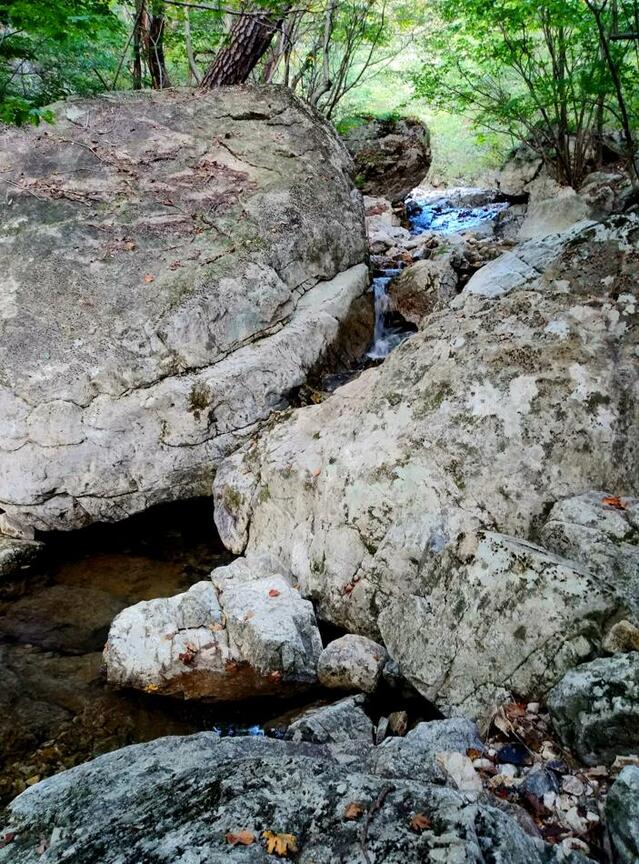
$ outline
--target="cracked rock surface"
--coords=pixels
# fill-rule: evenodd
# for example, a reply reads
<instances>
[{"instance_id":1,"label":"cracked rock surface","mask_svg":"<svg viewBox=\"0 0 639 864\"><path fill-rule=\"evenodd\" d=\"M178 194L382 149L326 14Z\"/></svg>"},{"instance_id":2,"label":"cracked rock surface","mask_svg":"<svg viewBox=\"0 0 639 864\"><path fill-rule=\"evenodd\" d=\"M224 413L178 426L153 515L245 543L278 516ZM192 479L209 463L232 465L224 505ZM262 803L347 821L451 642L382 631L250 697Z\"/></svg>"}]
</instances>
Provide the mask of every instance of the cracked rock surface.
<instances>
[{"instance_id":1,"label":"cracked rock surface","mask_svg":"<svg viewBox=\"0 0 639 864\"><path fill-rule=\"evenodd\" d=\"M351 158L325 122L284 89L243 86L207 92L127 93L60 103L54 126L4 130L0 136L0 185L9 202L0 219L0 511L0 532L26 538L35 530L73 529L95 521L114 521L159 502L208 493L216 464L264 421L330 348L348 315L373 313L361 299L367 285L362 199L350 183ZM366 346L344 345L347 353Z\"/></svg>"}]
</instances>

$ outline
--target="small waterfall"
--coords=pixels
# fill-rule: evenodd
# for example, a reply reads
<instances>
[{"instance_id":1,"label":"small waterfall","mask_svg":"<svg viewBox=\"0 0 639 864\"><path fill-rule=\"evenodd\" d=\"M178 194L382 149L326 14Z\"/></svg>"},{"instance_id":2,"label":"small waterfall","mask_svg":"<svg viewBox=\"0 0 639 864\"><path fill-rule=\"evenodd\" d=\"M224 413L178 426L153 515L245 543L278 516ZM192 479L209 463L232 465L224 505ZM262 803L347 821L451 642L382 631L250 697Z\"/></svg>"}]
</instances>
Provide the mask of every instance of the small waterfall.
<instances>
[{"instance_id":1,"label":"small waterfall","mask_svg":"<svg viewBox=\"0 0 639 864\"><path fill-rule=\"evenodd\" d=\"M412 332L394 325L390 320L390 299L388 293L388 285L402 271L398 268L382 270L382 275L375 278L372 285L374 298L375 322L373 343L366 356L371 359L382 359L388 356L392 350Z\"/></svg>"}]
</instances>

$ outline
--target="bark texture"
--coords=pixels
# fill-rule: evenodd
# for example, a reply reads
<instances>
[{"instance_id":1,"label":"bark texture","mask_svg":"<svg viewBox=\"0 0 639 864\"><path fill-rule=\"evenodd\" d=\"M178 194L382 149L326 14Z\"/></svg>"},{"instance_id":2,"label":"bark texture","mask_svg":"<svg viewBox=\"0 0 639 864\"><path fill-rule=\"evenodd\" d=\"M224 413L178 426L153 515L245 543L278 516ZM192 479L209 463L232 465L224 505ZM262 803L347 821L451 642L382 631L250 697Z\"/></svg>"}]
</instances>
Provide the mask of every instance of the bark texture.
<instances>
[{"instance_id":1,"label":"bark texture","mask_svg":"<svg viewBox=\"0 0 639 864\"><path fill-rule=\"evenodd\" d=\"M207 88L244 83L268 48L274 35L278 30L286 14L284 11L272 13L248 13L239 17L230 31L228 43L218 53L203 77L201 86Z\"/></svg>"}]
</instances>

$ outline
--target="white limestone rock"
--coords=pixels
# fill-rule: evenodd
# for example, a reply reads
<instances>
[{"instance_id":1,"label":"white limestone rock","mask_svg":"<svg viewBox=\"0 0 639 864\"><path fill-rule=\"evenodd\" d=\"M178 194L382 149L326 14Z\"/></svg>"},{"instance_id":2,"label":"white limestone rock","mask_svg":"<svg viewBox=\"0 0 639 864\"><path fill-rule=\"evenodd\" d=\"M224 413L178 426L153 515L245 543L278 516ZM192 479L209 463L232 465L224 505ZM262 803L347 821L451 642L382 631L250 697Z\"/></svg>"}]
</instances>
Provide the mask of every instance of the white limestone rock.
<instances>
[{"instance_id":1,"label":"white limestone rock","mask_svg":"<svg viewBox=\"0 0 639 864\"><path fill-rule=\"evenodd\" d=\"M287 578L268 559L240 560L212 572L211 581L198 582L183 594L139 603L122 611L113 621L104 653L108 681L113 684L161 694L224 700L235 700L263 694L280 695L317 682L316 671L321 645L312 605L303 599Z\"/></svg>"},{"instance_id":2,"label":"white limestone rock","mask_svg":"<svg viewBox=\"0 0 639 864\"><path fill-rule=\"evenodd\" d=\"M376 689L388 656L385 648L367 637L353 634L348 634L329 643L320 656L318 666L318 677L323 686L330 688L361 691L365 693L372 693Z\"/></svg>"}]
</instances>

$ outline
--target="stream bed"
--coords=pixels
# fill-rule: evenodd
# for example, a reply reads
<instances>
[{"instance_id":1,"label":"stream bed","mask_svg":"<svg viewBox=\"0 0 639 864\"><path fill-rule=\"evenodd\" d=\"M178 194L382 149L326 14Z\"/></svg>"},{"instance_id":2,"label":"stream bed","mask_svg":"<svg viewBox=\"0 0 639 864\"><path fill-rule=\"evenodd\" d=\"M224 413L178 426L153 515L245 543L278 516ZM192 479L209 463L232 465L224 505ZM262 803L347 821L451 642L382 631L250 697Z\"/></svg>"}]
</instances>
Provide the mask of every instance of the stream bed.
<instances>
[{"instance_id":1,"label":"stream bed","mask_svg":"<svg viewBox=\"0 0 639 864\"><path fill-rule=\"evenodd\" d=\"M139 601L179 593L196 582L207 579L212 569L232 560L215 534L211 499L162 506L113 526L102 525L47 539L47 550L41 563L15 581L0 583L0 805L43 777L122 746L172 734L188 734L203 730L219 730L220 734L263 734L263 725L294 705L292 701L267 700L230 704L189 702L130 691L117 691L107 686L102 673L102 651L111 621L121 609ZM299 704L310 701L309 693L301 694Z\"/></svg>"},{"instance_id":2,"label":"stream bed","mask_svg":"<svg viewBox=\"0 0 639 864\"><path fill-rule=\"evenodd\" d=\"M106 684L102 669L102 651L111 622L121 609L140 601L176 594L209 577L211 570L233 559L218 539L212 520L212 500L202 499L157 507L117 525L96 525L81 531L45 537L46 551L38 564L14 580L0 583L0 805L44 777L120 747L168 735L216 729L221 734L281 734L286 712L295 713L310 702L328 696L320 690L302 693L294 700L264 699L232 704L181 701L138 692L113 690ZM355 368L326 375L320 388L327 394L367 367L380 362L416 329L391 310L387 289L403 265L376 272L371 286L375 308L375 325L369 350ZM421 203L408 210L412 233L434 232L449 233L472 229L493 218L507 206L499 203L472 207ZM417 701L417 711L423 710L422 700Z\"/></svg>"}]
</instances>

